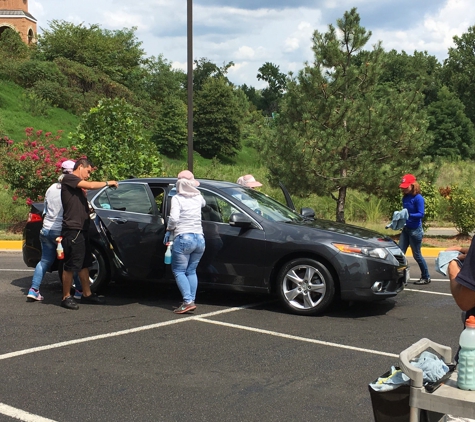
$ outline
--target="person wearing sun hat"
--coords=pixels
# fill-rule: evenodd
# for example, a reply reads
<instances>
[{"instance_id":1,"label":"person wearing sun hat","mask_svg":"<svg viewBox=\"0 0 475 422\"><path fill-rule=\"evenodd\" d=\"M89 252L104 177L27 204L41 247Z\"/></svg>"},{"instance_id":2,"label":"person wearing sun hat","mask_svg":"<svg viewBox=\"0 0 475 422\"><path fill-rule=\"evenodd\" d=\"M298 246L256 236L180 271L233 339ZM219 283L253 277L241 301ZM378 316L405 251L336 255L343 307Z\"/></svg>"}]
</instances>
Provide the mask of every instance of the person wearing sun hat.
<instances>
[{"instance_id":1,"label":"person wearing sun hat","mask_svg":"<svg viewBox=\"0 0 475 422\"><path fill-rule=\"evenodd\" d=\"M238 178L236 183L247 187L253 188L262 186L262 183L258 182L254 177L253 175L249 174L242 176Z\"/></svg>"},{"instance_id":2,"label":"person wearing sun hat","mask_svg":"<svg viewBox=\"0 0 475 422\"><path fill-rule=\"evenodd\" d=\"M405 254L410 245L413 256L419 267L421 272L421 276L419 280L414 282L414 284L423 285L431 282L427 264L421 253L421 249L423 234L422 222L425 212L425 202L421 192L420 186L413 174L405 174L402 178L399 188L401 189L403 196L402 201L403 209L407 209L408 215L406 223L401 232L399 240L399 247Z\"/></svg>"},{"instance_id":3,"label":"person wearing sun hat","mask_svg":"<svg viewBox=\"0 0 475 422\"><path fill-rule=\"evenodd\" d=\"M38 301L42 301L44 298L39 291L40 286L45 274L52 266L56 258L56 249L57 245L56 238L61 235L61 231L63 215L63 209L61 199L61 181L65 174L70 174L73 170L75 162L71 160L65 160L60 164L61 174L58 179L58 182L53 183L45 193L43 226L40 232L40 239L42 250L41 258L35 268L31 286L27 295L27 300L31 302ZM80 287L79 281L75 280L75 285Z\"/></svg>"},{"instance_id":4,"label":"person wearing sun hat","mask_svg":"<svg viewBox=\"0 0 475 422\"><path fill-rule=\"evenodd\" d=\"M247 193L241 193L243 192L233 195L237 199L257 213L257 214L262 215L261 211L260 211L258 202L254 199L250 197ZM243 186L253 189L257 187L261 187L262 183L258 182L252 174L247 174L239 177L236 183Z\"/></svg>"},{"instance_id":5,"label":"person wearing sun hat","mask_svg":"<svg viewBox=\"0 0 475 422\"><path fill-rule=\"evenodd\" d=\"M201 209L207 204L197 187L200 183L195 179L193 173L187 169L178 174L176 185L176 195L172 197L171 208L164 240L165 245L169 240L172 231L174 235L172 253L172 271L183 299L182 303L175 309L173 313L181 314L193 311L197 308L195 302L198 283L196 270L205 249L205 242L201 219Z\"/></svg>"}]
</instances>

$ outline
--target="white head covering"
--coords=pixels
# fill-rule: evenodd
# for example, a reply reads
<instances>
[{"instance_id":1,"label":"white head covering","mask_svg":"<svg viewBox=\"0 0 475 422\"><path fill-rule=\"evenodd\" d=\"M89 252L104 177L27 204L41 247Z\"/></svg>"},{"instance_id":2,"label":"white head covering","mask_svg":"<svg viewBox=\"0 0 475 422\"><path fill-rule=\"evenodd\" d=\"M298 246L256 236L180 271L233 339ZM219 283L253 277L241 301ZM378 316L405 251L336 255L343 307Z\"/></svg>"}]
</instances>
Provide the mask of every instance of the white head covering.
<instances>
[{"instance_id":1,"label":"white head covering","mask_svg":"<svg viewBox=\"0 0 475 422\"><path fill-rule=\"evenodd\" d=\"M176 189L178 194L189 197L195 196L201 194L199 190L197 189L196 189L194 181L188 179L182 178L177 180L176 185Z\"/></svg>"},{"instance_id":2,"label":"white head covering","mask_svg":"<svg viewBox=\"0 0 475 422\"><path fill-rule=\"evenodd\" d=\"M73 170L75 165L75 161L71 160L65 160L61 165L62 173L64 174L68 174L72 173Z\"/></svg>"}]
</instances>

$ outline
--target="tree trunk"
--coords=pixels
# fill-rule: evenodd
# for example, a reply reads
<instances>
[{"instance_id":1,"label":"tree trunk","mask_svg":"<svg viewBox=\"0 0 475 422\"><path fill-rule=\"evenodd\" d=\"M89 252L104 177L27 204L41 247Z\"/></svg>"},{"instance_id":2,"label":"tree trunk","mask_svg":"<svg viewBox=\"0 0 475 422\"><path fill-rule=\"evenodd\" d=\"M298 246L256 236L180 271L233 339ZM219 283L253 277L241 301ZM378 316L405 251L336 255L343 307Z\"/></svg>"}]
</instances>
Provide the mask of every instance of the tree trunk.
<instances>
[{"instance_id":1,"label":"tree trunk","mask_svg":"<svg viewBox=\"0 0 475 422\"><path fill-rule=\"evenodd\" d=\"M337 205L336 212L336 221L338 222L345 223L345 217L344 215L347 187L345 186L339 188L338 193Z\"/></svg>"}]
</instances>

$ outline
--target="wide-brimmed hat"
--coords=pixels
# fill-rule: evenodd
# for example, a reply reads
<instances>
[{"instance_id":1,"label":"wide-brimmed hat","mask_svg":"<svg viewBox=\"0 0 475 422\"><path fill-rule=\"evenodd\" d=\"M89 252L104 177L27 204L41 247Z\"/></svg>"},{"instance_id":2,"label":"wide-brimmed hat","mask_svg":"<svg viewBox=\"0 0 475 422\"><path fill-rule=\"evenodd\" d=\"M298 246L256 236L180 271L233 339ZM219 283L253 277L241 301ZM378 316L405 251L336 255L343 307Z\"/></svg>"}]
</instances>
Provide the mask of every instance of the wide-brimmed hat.
<instances>
[{"instance_id":1,"label":"wide-brimmed hat","mask_svg":"<svg viewBox=\"0 0 475 422\"><path fill-rule=\"evenodd\" d=\"M200 184L194 177L193 173L191 171L187 170L184 170L180 172L177 177L179 179L186 179L192 182L193 182L194 186L199 186Z\"/></svg>"},{"instance_id":2,"label":"wide-brimmed hat","mask_svg":"<svg viewBox=\"0 0 475 422\"><path fill-rule=\"evenodd\" d=\"M399 187L405 189L407 188L416 181L416 177L414 175L410 174L407 174L402 177L401 184L400 183Z\"/></svg>"},{"instance_id":3,"label":"wide-brimmed hat","mask_svg":"<svg viewBox=\"0 0 475 422\"><path fill-rule=\"evenodd\" d=\"M244 186L252 188L262 186L262 183L259 182L250 174L246 175L245 175L238 178L237 183Z\"/></svg>"}]
</instances>

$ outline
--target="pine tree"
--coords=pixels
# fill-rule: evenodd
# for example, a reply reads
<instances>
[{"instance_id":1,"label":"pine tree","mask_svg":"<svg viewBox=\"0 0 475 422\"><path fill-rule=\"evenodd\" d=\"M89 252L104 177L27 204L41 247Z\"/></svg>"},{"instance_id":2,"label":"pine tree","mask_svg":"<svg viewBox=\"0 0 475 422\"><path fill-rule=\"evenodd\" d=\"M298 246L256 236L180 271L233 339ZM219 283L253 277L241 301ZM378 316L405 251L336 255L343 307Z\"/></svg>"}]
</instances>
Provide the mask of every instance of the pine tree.
<instances>
[{"instance_id":1,"label":"pine tree","mask_svg":"<svg viewBox=\"0 0 475 422\"><path fill-rule=\"evenodd\" d=\"M347 189L355 189L372 193L382 193L397 185L400 177L406 172L416 172L421 162L421 156L429 141L426 131L427 119L421 107L423 99L422 93L415 87L399 90L378 82L385 56L381 43L377 43L371 51L363 51L372 34L361 26L358 14L354 8L337 21L337 28L330 24L327 33L314 32L313 41L314 62L305 66L292 81L288 83L280 115L276 120L276 135L267 145L265 153L273 182L282 181L295 192L329 194L336 200L336 221L345 222L344 213Z\"/></svg>"}]
</instances>

